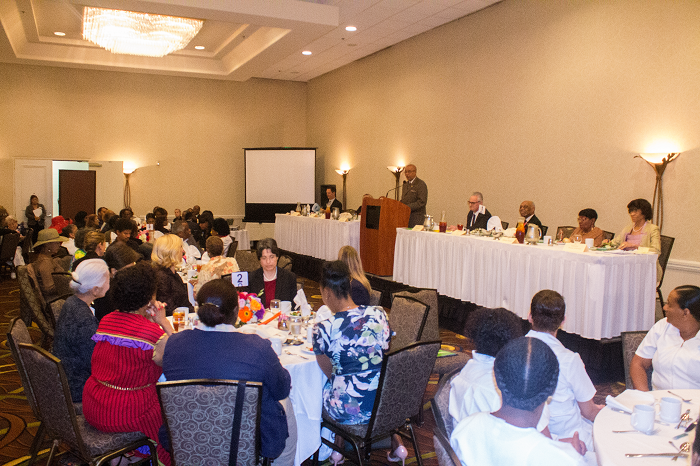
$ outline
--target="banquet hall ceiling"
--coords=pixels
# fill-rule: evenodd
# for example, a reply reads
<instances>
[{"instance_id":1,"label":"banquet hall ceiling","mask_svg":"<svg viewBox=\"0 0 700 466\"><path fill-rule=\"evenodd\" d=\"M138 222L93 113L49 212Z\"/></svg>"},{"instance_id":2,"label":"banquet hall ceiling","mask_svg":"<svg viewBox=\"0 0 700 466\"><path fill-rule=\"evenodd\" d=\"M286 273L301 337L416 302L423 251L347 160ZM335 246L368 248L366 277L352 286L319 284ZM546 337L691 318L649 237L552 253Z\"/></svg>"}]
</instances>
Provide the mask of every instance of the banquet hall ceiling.
<instances>
[{"instance_id":1,"label":"banquet hall ceiling","mask_svg":"<svg viewBox=\"0 0 700 466\"><path fill-rule=\"evenodd\" d=\"M300 81L304 82L414 36L484 8L501 0L195 0L0 0L0 62L184 76L240 81L244 81L252 77ZM83 6L91 6L202 19L205 25L185 49L160 58L113 54L81 38ZM357 26L357 32L347 32L345 26ZM309 57L301 54L306 50L313 52ZM205 46L204 50L196 50L194 46ZM61 38L55 32L66 33Z\"/></svg>"}]
</instances>

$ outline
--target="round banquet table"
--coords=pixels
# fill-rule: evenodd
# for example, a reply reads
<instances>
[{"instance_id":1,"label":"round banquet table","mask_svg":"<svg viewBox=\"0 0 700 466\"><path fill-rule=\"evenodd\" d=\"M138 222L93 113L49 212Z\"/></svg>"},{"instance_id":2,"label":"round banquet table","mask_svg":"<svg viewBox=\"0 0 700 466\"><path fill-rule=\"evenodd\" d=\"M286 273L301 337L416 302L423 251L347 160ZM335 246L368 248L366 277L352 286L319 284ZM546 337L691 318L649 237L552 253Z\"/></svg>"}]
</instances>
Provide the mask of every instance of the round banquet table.
<instances>
[{"instance_id":1,"label":"round banquet table","mask_svg":"<svg viewBox=\"0 0 700 466\"><path fill-rule=\"evenodd\" d=\"M676 425L669 425L658 421L658 403L663 396L674 397L665 390L651 391L656 401L657 411L657 420L655 426L659 431L653 435L647 435L640 432L612 434L612 430L631 430L630 415L614 411L607 407L600 411L594 422L593 433L595 452L599 466L644 466L686 464L686 458L681 458L676 462L672 462L670 457L651 457L629 458L624 455L630 453L664 453L673 452L674 448L667 442L673 441L676 446L693 438L692 435L675 440L672 438L683 433L685 428L675 429ZM689 408L691 422L697 419L700 411L700 390L686 389L671 390L686 399L691 399L690 403L682 403L682 414Z\"/></svg>"}]
</instances>

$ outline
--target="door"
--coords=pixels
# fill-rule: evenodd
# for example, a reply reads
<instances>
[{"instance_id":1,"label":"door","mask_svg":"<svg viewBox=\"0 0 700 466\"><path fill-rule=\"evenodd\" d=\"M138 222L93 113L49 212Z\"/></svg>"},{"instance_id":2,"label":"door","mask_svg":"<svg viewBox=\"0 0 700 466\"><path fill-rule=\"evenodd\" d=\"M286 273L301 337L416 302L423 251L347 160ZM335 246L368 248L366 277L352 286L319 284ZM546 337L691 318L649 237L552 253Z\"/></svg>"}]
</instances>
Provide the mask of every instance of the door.
<instances>
[{"instance_id":1,"label":"door","mask_svg":"<svg viewBox=\"0 0 700 466\"><path fill-rule=\"evenodd\" d=\"M93 214L96 210L96 172L83 170L59 170L59 197L58 201L59 209L59 214L66 218L74 218L76 213L81 210Z\"/></svg>"},{"instance_id":2,"label":"door","mask_svg":"<svg viewBox=\"0 0 700 466\"><path fill-rule=\"evenodd\" d=\"M25 214L25 209L29 203L30 196L34 194L39 198L39 202L44 205L46 212L46 226L51 224L53 200L52 181L52 160L39 160L15 159L14 170L14 186L15 190L14 201L15 214L19 222L26 222Z\"/></svg>"}]
</instances>

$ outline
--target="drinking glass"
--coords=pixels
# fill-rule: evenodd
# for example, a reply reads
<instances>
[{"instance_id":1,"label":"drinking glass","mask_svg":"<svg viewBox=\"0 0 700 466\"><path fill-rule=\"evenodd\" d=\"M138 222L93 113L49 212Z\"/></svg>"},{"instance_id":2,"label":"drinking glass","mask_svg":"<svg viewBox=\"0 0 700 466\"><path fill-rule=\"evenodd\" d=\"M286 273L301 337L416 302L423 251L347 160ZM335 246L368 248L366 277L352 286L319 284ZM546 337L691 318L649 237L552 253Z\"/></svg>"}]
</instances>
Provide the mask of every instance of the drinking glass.
<instances>
[{"instance_id":1,"label":"drinking glass","mask_svg":"<svg viewBox=\"0 0 700 466\"><path fill-rule=\"evenodd\" d=\"M580 243L582 242L582 238L581 235L575 235L574 238L574 242L576 243Z\"/></svg>"}]
</instances>

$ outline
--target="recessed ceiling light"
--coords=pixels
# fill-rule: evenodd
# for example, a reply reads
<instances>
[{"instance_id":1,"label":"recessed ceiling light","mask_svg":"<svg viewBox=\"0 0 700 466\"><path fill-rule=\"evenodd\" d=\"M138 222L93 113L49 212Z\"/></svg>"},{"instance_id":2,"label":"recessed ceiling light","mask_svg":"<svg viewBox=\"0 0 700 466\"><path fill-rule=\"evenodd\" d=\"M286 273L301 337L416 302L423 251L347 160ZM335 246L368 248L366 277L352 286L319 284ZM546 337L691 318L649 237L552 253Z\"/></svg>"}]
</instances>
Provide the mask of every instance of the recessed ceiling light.
<instances>
[{"instance_id":1,"label":"recessed ceiling light","mask_svg":"<svg viewBox=\"0 0 700 466\"><path fill-rule=\"evenodd\" d=\"M194 48L197 50L204 50L205 48L206 47L199 45L201 46L195 46Z\"/></svg>"},{"instance_id":2,"label":"recessed ceiling light","mask_svg":"<svg viewBox=\"0 0 700 466\"><path fill-rule=\"evenodd\" d=\"M307 56L312 55L312 52L307 50L306 50L302 52L302 54Z\"/></svg>"},{"instance_id":3,"label":"recessed ceiling light","mask_svg":"<svg viewBox=\"0 0 700 466\"><path fill-rule=\"evenodd\" d=\"M62 36L61 37L66 35L66 33L62 32L54 32L54 35L58 36Z\"/></svg>"},{"instance_id":4,"label":"recessed ceiling light","mask_svg":"<svg viewBox=\"0 0 700 466\"><path fill-rule=\"evenodd\" d=\"M357 30L357 27L353 26L346 26L345 30L351 32L353 32Z\"/></svg>"}]
</instances>

